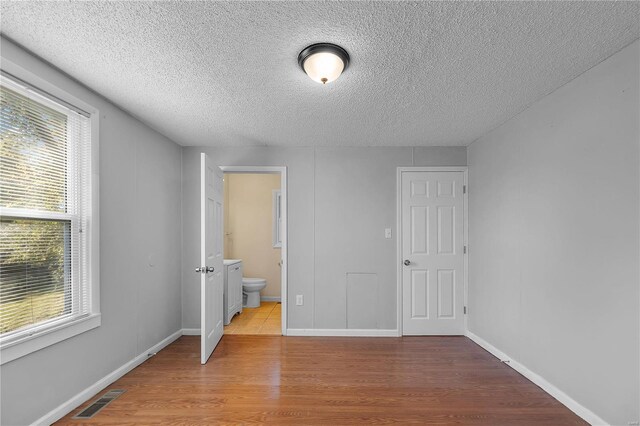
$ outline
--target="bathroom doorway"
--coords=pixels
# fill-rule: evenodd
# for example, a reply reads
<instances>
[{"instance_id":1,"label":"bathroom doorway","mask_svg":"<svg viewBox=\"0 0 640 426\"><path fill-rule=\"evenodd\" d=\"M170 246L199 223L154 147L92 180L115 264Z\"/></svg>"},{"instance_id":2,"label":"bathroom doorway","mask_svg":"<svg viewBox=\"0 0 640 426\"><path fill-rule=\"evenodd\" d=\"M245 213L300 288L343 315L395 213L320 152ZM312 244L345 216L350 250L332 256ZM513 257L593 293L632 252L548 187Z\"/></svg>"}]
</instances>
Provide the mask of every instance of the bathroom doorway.
<instances>
[{"instance_id":1,"label":"bathroom doorway","mask_svg":"<svg viewBox=\"0 0 640 426\"><path fill-rule=\"evenodd\" d=\"M224 176L224 246L225 268L228 279L225 283L225 311L224 334L243 334L286 335L287 269L287 188L286 167L234 166L221 166Z\"/></svg>"}]
</instances>

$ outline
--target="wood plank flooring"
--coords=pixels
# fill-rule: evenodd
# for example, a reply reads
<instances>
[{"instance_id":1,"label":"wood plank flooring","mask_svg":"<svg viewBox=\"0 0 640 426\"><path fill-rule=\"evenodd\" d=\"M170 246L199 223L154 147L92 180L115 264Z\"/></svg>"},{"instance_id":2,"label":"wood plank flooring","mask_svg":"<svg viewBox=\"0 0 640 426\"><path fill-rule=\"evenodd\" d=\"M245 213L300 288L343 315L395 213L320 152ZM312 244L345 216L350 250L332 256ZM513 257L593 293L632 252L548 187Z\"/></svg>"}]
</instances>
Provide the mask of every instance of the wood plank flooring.
<instances>
[{"instance_id":1,"label":"wood plank flooring","mask_svg":"<svg viewBox=\"0 0 640 426\"><path fill-rule=\"evenodd\" d=\"M89 420L71 420L84 404L57 423L61 425L95 424L100 425L162 424L171 425L255 424L332 425L372 424L503 425L570 425L586 423L546 393L465 337L343 338L225 335L206 366L199 363L200 337L184 336L106 389L124 388L127 392Z\"/></svg>"}]
</instances>

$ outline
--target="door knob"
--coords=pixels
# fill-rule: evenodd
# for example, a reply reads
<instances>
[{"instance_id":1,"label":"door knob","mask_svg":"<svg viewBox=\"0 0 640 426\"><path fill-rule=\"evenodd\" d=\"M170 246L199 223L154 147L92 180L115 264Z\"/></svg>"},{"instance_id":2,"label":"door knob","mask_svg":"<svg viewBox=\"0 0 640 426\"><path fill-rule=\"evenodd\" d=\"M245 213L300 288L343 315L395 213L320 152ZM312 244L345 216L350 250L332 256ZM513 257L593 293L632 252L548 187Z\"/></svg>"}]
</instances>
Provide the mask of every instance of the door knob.
<instances>
[{"instance_id":1,"label":"door knob","mask_svg":"<svg viewBox=\"0 0 640 426\"><path fill-rule=\"evenodd\" d=\"M214 267L206 267L205 271L206 273L213 272L214 272L215 268L214 270Z\"/></svg>"},{"instance_id":2,"label":"door knob","mask_svg":"<svg viewBox=\"0 0 640 426\"><path fill-rule=\"evenodd\" d=\"M406 259L408 260L404 260L404 262L403 262L405 266L409 266L411 262L409 261L411 260Z\"/></svg>"},{"instance_id":3,"label":"door knob","mask_svg":"<svg viewBox=\"0 0 640 426\"><path fill-rule=\"evenodd\" d=\"M204 271L204 267L196 267L195 270L196 273L203 273Z\"/></svg>"}]
</instances>

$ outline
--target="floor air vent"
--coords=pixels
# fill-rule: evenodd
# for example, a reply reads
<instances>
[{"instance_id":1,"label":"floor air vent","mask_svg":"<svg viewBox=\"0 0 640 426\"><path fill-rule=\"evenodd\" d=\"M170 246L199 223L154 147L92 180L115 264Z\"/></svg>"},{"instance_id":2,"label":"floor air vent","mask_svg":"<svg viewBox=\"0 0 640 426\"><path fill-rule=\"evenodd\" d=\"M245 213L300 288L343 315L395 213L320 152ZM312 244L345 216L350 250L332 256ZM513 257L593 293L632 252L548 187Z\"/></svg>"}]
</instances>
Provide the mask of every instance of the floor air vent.
<instances>
[{"instance_id":1,"label":"floor air vent","mask_svg":"<svg viewBox=\"0 0 640 426\"><path fill-rule=\"evenodd\" d=\"M75 416L74 415L73 419L86 419L91 418L97 414L101 410L114 400L124 393L125 390L118 389L114 389L109 391L95 401L90 405Z\"/></svg>"}]
</instances>

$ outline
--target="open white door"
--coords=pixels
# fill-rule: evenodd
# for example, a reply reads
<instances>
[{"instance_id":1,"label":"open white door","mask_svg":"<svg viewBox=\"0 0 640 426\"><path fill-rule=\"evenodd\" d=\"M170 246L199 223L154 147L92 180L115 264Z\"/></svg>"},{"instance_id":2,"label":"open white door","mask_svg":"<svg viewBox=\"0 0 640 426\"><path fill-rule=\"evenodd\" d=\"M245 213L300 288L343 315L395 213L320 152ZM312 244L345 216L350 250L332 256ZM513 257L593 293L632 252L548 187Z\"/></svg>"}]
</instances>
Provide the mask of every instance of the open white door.
<instances>
[{"instance_id":1,"label":"open white door","mask_svg":"<svg viewBox=\"0 0 640 426\"><path fill-rule=\"evenodd\" d=\"M223 335L223 179L223 174L219 167L214 165L205 153L201 153L201 266L195 270L201 273L201 363L205 364Z\"/></svg>"},{"instance_id":2,"label":"open white door","mask_svg":"<svg viewBox=\"0 0 640 426\"><path fill-rule=\"evenodd\" d=\"M403 267L402 286L403 304L402 308L403 318L403 335L464 335L464 173L460 171L404 171L401 175L402 255Z\"/></svg>"}]
</instances>

